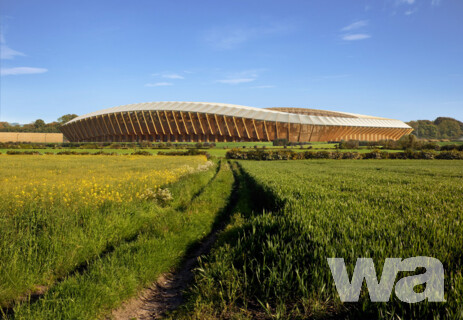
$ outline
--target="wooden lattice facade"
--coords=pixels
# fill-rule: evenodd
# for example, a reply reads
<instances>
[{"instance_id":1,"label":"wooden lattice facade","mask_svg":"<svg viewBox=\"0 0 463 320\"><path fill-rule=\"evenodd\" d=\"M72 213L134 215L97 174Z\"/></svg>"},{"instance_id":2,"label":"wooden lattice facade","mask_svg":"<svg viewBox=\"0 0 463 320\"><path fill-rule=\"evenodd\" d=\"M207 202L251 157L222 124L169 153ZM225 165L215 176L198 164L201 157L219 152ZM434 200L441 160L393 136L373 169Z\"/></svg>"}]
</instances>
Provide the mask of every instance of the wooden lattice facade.
<instances>
[{"instance_id":1,"label":"wooden lattice facade","mask_svg":"<svg viewBox=\"0 0 463 320\"><path fill-rule=\"evenodd\" d=\"M307 113L287 112L228 105L215 114L210 106L201 108L205 103L177 103L174 108L168 108L170 103L159 103L132 105L126 108L118 107L79 117L62 126L61 130L69 141L80 142L84 141L117 142L144 141L179 141L188 142L192 141L205 142L232 141L272 141L276 139L286 139L293 142L356 140L375 141L383 139L397 140L404 135L410 133L412 129L398 120L382 119L398 125L388 127L386 123L380 123L382 118L372 118L373 122L368 126L368 118L362 118L363 122L359 125L349 122L341 123L347 119L358 120L349 114L337 117L339 124L334 123L330 116L314 116L312 121ZM312 109L299 109L305 112ZM241 115L238 108L243 108ZM249 114L254 112L255 117Z\"/></svg>"}]
</instances>

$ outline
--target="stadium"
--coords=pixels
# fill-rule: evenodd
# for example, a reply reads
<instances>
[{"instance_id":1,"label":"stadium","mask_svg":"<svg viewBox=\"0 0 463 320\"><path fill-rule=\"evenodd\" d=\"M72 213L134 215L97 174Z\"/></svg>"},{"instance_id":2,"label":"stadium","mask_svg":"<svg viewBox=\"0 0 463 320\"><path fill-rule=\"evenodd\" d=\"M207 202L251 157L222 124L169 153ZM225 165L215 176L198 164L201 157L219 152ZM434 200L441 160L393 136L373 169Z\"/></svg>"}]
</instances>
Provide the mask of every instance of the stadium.
<instances>
[{"instance_id":1,"label":"stadium","mask_svg":"<svg viewBox=\"0 0 463 320\"><path fill-rule=\"evenodd\" d=\"M189 102L151 102L119 106L94 112L80 116L64 124L60 129L70 142L118 142L151 141L191 142L272 141L279 139L285 139L291 142L337 141L348 140L376 141L381 140L396 140L414 130L403 121L349 113L300 108L269 108L265 109L221 103Z\"/></svg>"}]
</instances>

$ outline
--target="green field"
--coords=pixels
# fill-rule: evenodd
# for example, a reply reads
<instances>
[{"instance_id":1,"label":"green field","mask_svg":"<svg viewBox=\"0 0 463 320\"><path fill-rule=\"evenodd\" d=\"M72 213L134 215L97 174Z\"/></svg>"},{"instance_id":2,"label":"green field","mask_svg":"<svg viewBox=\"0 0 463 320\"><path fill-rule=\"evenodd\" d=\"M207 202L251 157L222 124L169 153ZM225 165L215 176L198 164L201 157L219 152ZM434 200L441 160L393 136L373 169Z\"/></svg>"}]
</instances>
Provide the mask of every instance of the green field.
<instances>
[{"instance_id":1,"label":"green field","mask_svg":"<svg viewBox=\"0 0 463 320\"><path fill-rule=\"evenodd\" d=\"M241 161L242 204L237 208L229 226L222 234L212 254L204 258L196 274L196 282L189 294L189 302L172 318L283 318L334 318L441 319L461 319L463 315L463 260L463 226L462 222L463 202L463 163L458 161L383 160L375 161L326 161L275 161L265 162ZM337 294L327 261L328 256L344 258L351 276L357 257L372 257L379 273L386 257L406 258L415 256L430 256L438 259L443 263L445 271L445 303L422 302L410 304L399 301L394 295L388 303L371 303L364 285L359 303L341 303Z\"/></svg>"},{"instance_id":2,"label":"green field","mask_svg":"<svg viewBox=\"0 0 463 320\"><path fill-rule=\"evenodd\" d=\"M169 271L182 259L188 248L210 232L214 223L227 203L234 179L227 165L207 162L204 156L190 157L165 157L155 158L139 156L116 157L98 156L16 156L0 158L0 304L1 318L14 319L93 319L102 317L146 285L154 282L161 273ZM165 193L157 193L158 188L165 188L172 198L164 197Z\"/></svg>"},{"instance_id":3,"label":"green field","mask_svg":"<svg viewBox=\"0 0 463 320\"><path fill-rule=\"evenodd\" d=\"M463 315L463 227L461 215L463 211L463 162L447 160L331 160L245 161L207 160L205 156L155 156L9 155L1 154L0 162L0 316L6 319L89 319L104 318L143 288L153 283L162 274L178 266L190 249L219 225L224 225L210 254L202 257L184 304L169 316L173 319L323 319L327 318L344 319L461 319ZM341 303L326 258L343 257L351 276L357 258L372 257L380 275L385 258L406 258L415 256L429 256L441 260L445 270L445 303L422 302L410 304L399 301L394 293L388 303L372 303L364 286L358 303ZM134 150L114 149L124 154Z\"/></svg>"}]
</instances>

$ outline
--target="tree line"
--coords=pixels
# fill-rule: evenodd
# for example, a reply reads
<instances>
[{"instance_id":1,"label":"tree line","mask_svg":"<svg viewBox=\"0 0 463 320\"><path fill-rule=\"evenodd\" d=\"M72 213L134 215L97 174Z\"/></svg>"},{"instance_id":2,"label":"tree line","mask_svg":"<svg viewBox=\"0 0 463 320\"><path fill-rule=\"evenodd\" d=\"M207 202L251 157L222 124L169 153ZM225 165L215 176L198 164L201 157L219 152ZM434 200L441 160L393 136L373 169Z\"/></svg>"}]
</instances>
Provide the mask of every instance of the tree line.
<instances>
[{"instance_id":1,"label":"tree line","mask_svg":"<svg viewBox=\"0 0 463 320\"><path fill-rule=\"evenodd\" d=\"M59 127L63 124L77 117L77 114L67 114L62 116L55 121L48 123L41 119L38 119L31 123L22 125L16 124L11 124L7 122L0 122L0 132L25 132L48 133L59 133Z\"/></svg>"},{"instance_id":2,"label":"tree line","mask_svg":"<svg viewBox=\"0 0 463 320\"><path fill-rule=\"evenodd\" d=\"M458 139L463 136L463 122L457 120L453 118L445 117L437 117L434 121L426 120L421 120L411 121L406 124L411 126L414 130L412 134L421 139Z\"/></svg>"}]
</instances>

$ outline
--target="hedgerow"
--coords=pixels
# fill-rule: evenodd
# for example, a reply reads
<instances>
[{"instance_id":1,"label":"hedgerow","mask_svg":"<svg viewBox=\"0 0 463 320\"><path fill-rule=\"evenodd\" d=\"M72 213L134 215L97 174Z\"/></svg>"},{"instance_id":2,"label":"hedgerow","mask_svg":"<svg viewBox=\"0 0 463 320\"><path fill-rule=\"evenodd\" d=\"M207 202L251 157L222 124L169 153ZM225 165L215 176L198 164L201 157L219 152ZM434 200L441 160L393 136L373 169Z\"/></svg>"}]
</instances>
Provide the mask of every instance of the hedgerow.
<instances>
[{"instance_id":1,"label":"hedgerow","mask_svg":"<svg viewBox=\"0 0 463 320\"><path fill-rule=\"evenodd\" d=\"M341 152L337 151L333 152L327 151L313 151L297 152L290 150L251 150L231 149L226 154L226 159L245 160L293 160L316 159L400 159L423 159L427 160L434 159L463 160L463 152L455 150L447 151L443 151L439 153L433 150L425 150L421 151L407 150L403 152L389 152L377 150L368 153L348 152Z\"/></svg>"}]
</instances>

